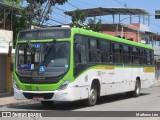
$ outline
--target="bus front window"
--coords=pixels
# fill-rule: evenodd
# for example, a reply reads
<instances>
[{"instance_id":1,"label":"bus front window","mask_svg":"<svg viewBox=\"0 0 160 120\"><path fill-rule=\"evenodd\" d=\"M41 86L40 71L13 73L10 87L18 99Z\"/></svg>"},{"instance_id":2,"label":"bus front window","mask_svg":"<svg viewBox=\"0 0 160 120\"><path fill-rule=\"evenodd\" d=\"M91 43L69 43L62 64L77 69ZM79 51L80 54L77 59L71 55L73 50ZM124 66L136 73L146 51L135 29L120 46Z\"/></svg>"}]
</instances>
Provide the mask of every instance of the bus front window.
<instances>
[{"instance_id":1,"label":"bus front window","mask_svg":"<svg viewBox=\"0 0 160 120\"><path fill-rule=\"evenodd\" d=\"M29 45L24 43L23 44L19 44L17 48L17 73L18 73L23 76L27 76L36 77L40 76L47 77L54 77L59 76L67 72L69 68L69 46L69 42L56 42L52 43L30 43ZM42 68L44 69L41 69Z\"/></svg>"}]
</instances>

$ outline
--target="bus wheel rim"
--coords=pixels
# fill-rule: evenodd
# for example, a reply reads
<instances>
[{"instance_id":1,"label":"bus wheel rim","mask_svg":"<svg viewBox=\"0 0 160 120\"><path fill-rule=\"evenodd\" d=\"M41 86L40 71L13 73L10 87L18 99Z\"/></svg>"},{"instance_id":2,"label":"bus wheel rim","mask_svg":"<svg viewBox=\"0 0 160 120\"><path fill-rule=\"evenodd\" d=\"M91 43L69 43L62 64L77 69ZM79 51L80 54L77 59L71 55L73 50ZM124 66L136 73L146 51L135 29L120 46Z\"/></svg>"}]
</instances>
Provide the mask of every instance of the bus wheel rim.
<instances>
[{"instance_id":1,"label":"bus wheel rim","mask_svg":"<svg viewBox=\"0 0 160 120\"><path fill-rule=\"evenodd\" d=\"M96 99L96 92L93 88L91 91L90 99L93 103Z\"/></svg>"},{"instance_id":2,"label":"bus wheel rim","mask_svg":"<svg viewBox=\"0 0 160 120\"><path fill-rule=\"evenodd\" d=\"M140 93L140 89L138 84L137 83L136 89L136 93L139 94Z\"/></svg>"}]
</instances>

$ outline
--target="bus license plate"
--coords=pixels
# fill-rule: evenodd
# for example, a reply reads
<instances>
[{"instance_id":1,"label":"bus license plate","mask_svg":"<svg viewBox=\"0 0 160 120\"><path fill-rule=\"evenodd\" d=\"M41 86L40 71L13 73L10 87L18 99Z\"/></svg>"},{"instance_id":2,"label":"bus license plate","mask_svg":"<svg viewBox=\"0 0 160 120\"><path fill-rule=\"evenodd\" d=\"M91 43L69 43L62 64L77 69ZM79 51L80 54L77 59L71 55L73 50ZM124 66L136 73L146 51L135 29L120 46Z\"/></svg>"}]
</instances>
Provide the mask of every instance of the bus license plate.
<instances>
[{"instance_id":1,"label":"bus license plate","mask_svg":"<svg viewBox=\"0 0 160 120\"><path fill-rule=\"evenodd\" d=\"M33 100L41 101L45 99L41 96L35 96L34 95Z\"/></svg>"}]
</instances>

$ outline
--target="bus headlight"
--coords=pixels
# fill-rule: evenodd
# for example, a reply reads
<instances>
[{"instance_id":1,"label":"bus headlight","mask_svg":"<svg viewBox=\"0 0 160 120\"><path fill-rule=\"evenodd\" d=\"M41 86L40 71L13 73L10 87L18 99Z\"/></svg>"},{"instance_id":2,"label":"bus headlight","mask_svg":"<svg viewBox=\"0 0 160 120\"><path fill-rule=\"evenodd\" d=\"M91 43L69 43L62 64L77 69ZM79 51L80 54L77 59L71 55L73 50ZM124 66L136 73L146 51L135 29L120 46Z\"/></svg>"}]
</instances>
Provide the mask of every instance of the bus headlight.
<instances>
[{"instance_id":1,"label":"bus headlight","mask_svg":"<svg viewBox=\"0 0 160 120\"><path fill-rule=\"evenodd\" d=\"M69 78L68 80L65 81L59 88L59 90L63 90L67 88L67 87L70 82Z\"/></svg>"}]
</instances>

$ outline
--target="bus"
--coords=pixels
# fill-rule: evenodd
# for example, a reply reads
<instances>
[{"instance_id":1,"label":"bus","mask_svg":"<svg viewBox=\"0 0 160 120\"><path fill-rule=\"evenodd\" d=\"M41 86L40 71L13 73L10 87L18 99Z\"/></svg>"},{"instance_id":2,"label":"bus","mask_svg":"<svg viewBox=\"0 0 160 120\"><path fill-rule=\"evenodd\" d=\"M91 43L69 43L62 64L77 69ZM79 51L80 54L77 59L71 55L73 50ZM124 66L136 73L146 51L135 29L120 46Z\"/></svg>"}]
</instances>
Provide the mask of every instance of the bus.
<instances>
[{"instance_id":1,"label":"bus","mask_svg":"<svg viewBox=\"0 0 160 120\"><path fill-rule=\"evenodd\" d=\"M24 30L20 32L16 44L15 61L13 73L13 81L14 95L16 99L20 100L27 99L31 99L36 100L42 103L42 105L50 105L57 101L71 101L84 100L88 106L92 106L96 104L98 97L109 95L113 94L124 93L131 96L138 97L142 88L147 88L153 85L155 76L153 49L150 45L143 44L131 41L113 36L79 28L61 27L51 27L49 28L43 28L28 30Z\"/></svg>"}]
</instances>

